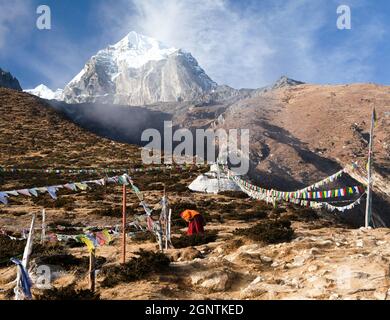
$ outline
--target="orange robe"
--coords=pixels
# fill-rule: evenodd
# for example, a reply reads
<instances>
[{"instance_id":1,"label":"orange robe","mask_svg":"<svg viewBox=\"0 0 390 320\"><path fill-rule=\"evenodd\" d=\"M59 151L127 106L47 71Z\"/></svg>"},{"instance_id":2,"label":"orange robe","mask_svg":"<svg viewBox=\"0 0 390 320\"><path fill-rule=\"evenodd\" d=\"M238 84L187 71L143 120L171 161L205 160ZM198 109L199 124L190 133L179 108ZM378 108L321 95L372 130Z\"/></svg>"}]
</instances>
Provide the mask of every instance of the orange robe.
<instances>
[{"instance_id":1,"label":"orange robe","mask_svg":"<svg viewBox=\"0 0 390 320\"><path fill-rule=\"evenodd\" d=\"M184 210L186 211L182 212L181 217L189 223L188 229L187 231L187 235L191 235L204 234L204 231L205 221L202 215L198 212L194 210Z\"/></svg>"}]
</instances>

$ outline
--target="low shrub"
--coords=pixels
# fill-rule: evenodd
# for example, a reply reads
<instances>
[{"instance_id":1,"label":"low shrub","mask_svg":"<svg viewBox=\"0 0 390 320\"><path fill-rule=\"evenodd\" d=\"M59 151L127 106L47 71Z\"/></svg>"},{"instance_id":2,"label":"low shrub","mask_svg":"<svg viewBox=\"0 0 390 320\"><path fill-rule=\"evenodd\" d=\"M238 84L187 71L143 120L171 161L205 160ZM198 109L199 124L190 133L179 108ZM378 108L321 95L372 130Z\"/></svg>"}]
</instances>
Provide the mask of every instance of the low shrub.
<instances>
[{"instance_id":1,"label":"low shrub","mask_svg":"<svg viewBox=\"0 0 390 320\"><path fill-rule=\"evenodd\" d=\"M43 244L39 243L35 243L33 244L32 255L30 256L34 257L45 256L56 255L66 253L67 249L65 245L62 243L58 242L50 243L52 242L47 242Z\"/></svg>"},{"instance_id":2,"label":"low shrub","mask_svg":"<svg viewBox=\"0 0 390 320\"><path fill-rule=\"evenodd\" d=\"M272 211L273 214L277 214L278 215L287 211L286 208L276 207L278 208L273 208Z\"/></svg>"},{"instance_id":3,"label":"low shrub","mask_svg":"<svg viewBox=\"0 0 390 320\"><path fill-rule=\"evenodd\" d=\"M83 227L85 226L81 223L77 223L73 224L72 222L62 219L58 219L51 222L47 225L48 227L55 228L58 226L67 227L67 228L76 227Z\"/></svg>"},{"instance_id":4,"label":"low shrub","mask_svg":"<svg viewBox=\"0 0 390 320\"><path fill-rule=\"evenodd\" d=\"M52 199L49 195L45 194L38 197L33 197L31 198L34 204L38 206L49 208L51 208L54 206L55 200Z\"/></svg>"},{"instance_id":5,"label":"low shrub","mask_svg":"<svg viewBox=\"0 0 390 320\"><path fill-rule=\"evenodd\" d=\"M292 214L293 215L289 216L289 219L296 221L302 221L307 222L317 220L319 219L319 217L315 210L314 210L310 208L296 208L298 209L293 209Z\"/></svg>"},{"instance_id":6,"label":"low shrub","mask_svg":"<svg viewBox=\"0 0 390 320\"><path fill-rule=\"evenodd\" d=\"M273 209L273 205L268 203L264 201L256 201L255 204L257 210L264 210L269 211Z\"/></svg>"},{"instance_id":7,"label":"low shrub","mask_svg":"<svg viewBox=\"0 0 390 320\"><path fill-rule=\"evenodd\" d=\"M42 291L43 292L34 296L36 300L45 300L49 301L56 300L84 300L100 300L100 294L90 290L80 289L75 289L74 285L70 285L70 286L58 288L47 289Z\"/></svg>"},{"instance_id":8,"label":"low shrub","mask_svg":"<svg viewBox=\"0 0 390 320\"><path fill-rule=\"evenodd\" d=\"M82 242L77 241L74 239L69 239L66 243L69 248L80 248L85 246L86 245Z\"/></svg>"},{"instance_id":9,"label":"low shrub","mask_svg":"<svg viewBox=\"0 0 390 320\"><path fill-rule=\"evenodd\" d=\"M201 235L191 235L191 236L184 234L179 237L174 237L170 240L172 240L173 247L178 249L180 248L191 247L209 243L210 242L215 242L217 238L217 232L213 231L207 231L209 232L205 232L205 234Z\"/></svg>"},{"instance_id":10,"label":"low shrub","mask_svg":"<svg viewBox=\"0 0 390 320\"><path fill-rule=\"evenodd\" d=\"M135 233L131 235L131 239L136 242L156 242L156 237L153 233L149 232L135 232Z\"/></svg>"},{"instance_id":11,"label":"low shrub","mask_svg":"<svg viewBox=\"0 0 390 320\"><path fill-rule=\"evenodd\" d=\"M16 217L23 216L29 213L25 211L14 211L13 210L12 215Z\"/></svg>"},{"instance_id":12,"label":"low shrub","mask_svg":"<svg viewBox=\"0 0 390 320\"><path fill-rule=\"evenodd\" d=\"M197 203L181 201L180 202L176 202L171 204L170 207L173 210L171 211L178 214L176 215L178 215L185 210L198 210L199 212L200 205L196 204Z\"/></svg>"},{"instance_id":13,"label":"low shrub","mask_svg":"<svg viewBox=\"0 0 390 320\"><path fill-rule=\"evenodd\" d=\"M109 207L111 208L99 209L92 211L92 214L101 216L114 217L122 217L122 208L118 207Z\"/></svg>"},{"instance_id":14,"label":"low shrub","mask_svg":"<svg viewBox=\"0 0 390 320\"><path fill-rule=\"evenodd\" d=\"M228 197L240 199L244 199L248 198L248 195L245 193L241 191L223 191L218 193L221 195L223 195Z\"/></svg>"},{"instance_id":15,"label":"low shrub","mask_svg":"<svg viewBox=\"0 0 390 320\"><path fill-rule=\"evenodd\" d=\"M52 265L59 266L67 271L76 269L81 272L86 272L89 267L89 257L76 257L71 254L59 254L55 255L40 256L37 260L37 264ZM95 260L95 268L99 268L106 262L106 258L97 256Z\"/></svg>"},{"instance_id":16,"label":"low shrub","mask_svg":"<svg viewBox=\"0 0 390 320\"><path fill-rule=\"evenodd\" d=\"M224 214L223 213L222 218L225 220L235 220L248 221L256 219L263 219L267 217L267 212L265 211L253 211L255 212L250 212L240 213L236 212Z\"/></svg>"},{"instance_id":17,"label":"low shrub","mask_svg":"<svg viewBox=\"0 0 390 320\"><path fill-rule=\"evenodd\" d=\"M122 265L117 265L103 268L101 274L105 277L101 284L102 287L113 287L118 284L124 282L130 282L139 280L151 274L151 273L158 272L167 268L170 263L170 259L166 255L161 252L157 252L141 250L136 253L139 257L134 257L129 261Z\"/></svg>"},{"instance_id":18,"label":"low shrub","mask_svg":"<svg viewBox=\"0 0 390 320\"><path fill-rule=\"evenodd\" d=\"M237 235L242 235L252 240L257 241L263 242L269 244L279 243L284 242L288 242L292 240L295 231L291 227L291 221L284 219L280 219L278 220L269 220L263 221L257 224L252 227L244 229L237 229L234 233Z\"/></svg>"},{"instance_id":19,"label":"low shrub","mask_svg":"<svg viewBox=\"0 0 390 320\"><path fill-rule=\"evenodd\" d=\"M99 201L103 201L105 199L105 195L104 190L98 189L96 190L91 191L93 192L88 192L86 195L86 200L88 200L90 202Z\"/></svg>"},{"instance_id":20,"label":"low shrub","mask_svg":"<svg viewBox=\"0 0 390 320\"><path fill-rule=\"evenodd\" d=\"M26 240L12 240L6 236L4 235L0 235L0 267L11 265L12 263L10 260L11 257L20 258L23 254L24 248L26 244Z\"/></svg>"},{"instance_id":21,"label":"low shrub","mask_svg":"<svg viewBox=\"0 0 390 320\"><path fill-rule=\"evenodd\" d=\"M171 185L166 186L166 191L169 192L185 192L189 190L187 185L185 184L180 183L176 183Z\"/></svg>"},{"instance_id":22,"label":"low shrub","mask_svg":"<svg viewBox=\"0 0 390 320\"><path fill-rule=\"evenodd\" d=\"M58 197L58 199L54 201L54 207L57 208L63 208L68 211L73 210L75 207L74 199L73 199L69 197L65 197L61 196L63 197Z\"/></svg>"}]
</instances>

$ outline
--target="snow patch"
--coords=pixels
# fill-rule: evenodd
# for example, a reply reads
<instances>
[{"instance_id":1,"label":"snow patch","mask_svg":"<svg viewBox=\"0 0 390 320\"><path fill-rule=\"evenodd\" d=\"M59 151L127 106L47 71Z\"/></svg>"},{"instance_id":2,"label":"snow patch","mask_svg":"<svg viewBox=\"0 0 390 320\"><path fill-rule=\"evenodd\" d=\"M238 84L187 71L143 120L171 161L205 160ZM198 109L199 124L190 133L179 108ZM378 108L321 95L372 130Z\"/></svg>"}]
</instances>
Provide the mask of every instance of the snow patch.
<instances>
[{"instance_id":1,"label":"snow patch","mask_svg":"<svg viewBox=\"0 0 390 320\"><path fill-rule=\"evenodd\" d=\"M58 89L55 91L52 90L46 86L42 84L41 84L36 87L37 88L24 90L24 92L37 96L44 99L51 100L55 99L56 100L62 100L62 95L63 91L62 89Z\"/></svg>"}]
</instances>

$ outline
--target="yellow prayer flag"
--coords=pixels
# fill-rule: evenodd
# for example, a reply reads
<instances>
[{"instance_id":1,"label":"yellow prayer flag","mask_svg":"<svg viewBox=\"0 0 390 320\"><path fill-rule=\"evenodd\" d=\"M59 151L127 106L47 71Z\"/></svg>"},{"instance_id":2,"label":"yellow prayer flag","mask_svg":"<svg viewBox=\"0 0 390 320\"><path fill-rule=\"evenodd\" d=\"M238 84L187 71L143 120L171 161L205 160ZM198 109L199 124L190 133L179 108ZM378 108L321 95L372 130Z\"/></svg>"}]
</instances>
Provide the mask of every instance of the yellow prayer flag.
<instances>
[{"instance_id":1,"label":"yellow prayer flag","mask_svg":"<svg viewBox=\"0 0 390 320\"><path fill-rule=\"evenodd\" d=\"M107 231L106 229L102 231L103 235L105 236L106 242L108 245L112 240L112 238L108 231L108 229Z\"/></svg>"},{"instance_id":2,"label":"yellow prayer flag","mask_svg":"<svg viewBox=\"0 0 390 320\"><path fill-rule=\"evenodd\" d=\"M81 190L83 191L87 190L88 186L87 184L81 183L75 183L76 187Z\"/></svg>"},{"instance_id":3,"label":"yellow prayer flag","mask_svg":"<svg viewBox=\"0 0 390 320\"><path fill-rule=\"evenodd\" d=\"M84 243L85 243L87 247L89 252L92 252L95 248L94 244L88 237L84 236L83 236L79 239Z\"/></svg>"}]
</instances>

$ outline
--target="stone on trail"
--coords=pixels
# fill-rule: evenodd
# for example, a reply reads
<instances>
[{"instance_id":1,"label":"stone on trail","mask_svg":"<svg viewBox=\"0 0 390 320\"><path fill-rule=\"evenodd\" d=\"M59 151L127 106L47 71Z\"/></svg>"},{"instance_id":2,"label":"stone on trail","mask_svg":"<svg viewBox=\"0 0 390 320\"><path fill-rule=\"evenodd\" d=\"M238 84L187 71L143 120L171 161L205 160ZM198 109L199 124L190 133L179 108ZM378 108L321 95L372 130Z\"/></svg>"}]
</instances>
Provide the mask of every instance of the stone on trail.
<instances>
[{"instance_id":1,"label":"stone on trail","mask_svg":"<svg viewBox=\"0 0 390 320\"><path fill-rule=\"evenodd\" d=\"M208 270L206 271L198 272L190 276L191 282L193 285L207 289L211 291L224 291L228 288L228 284L231 277L231 274L225 271L218 271Z\"/></svg>"}]
</instances>

